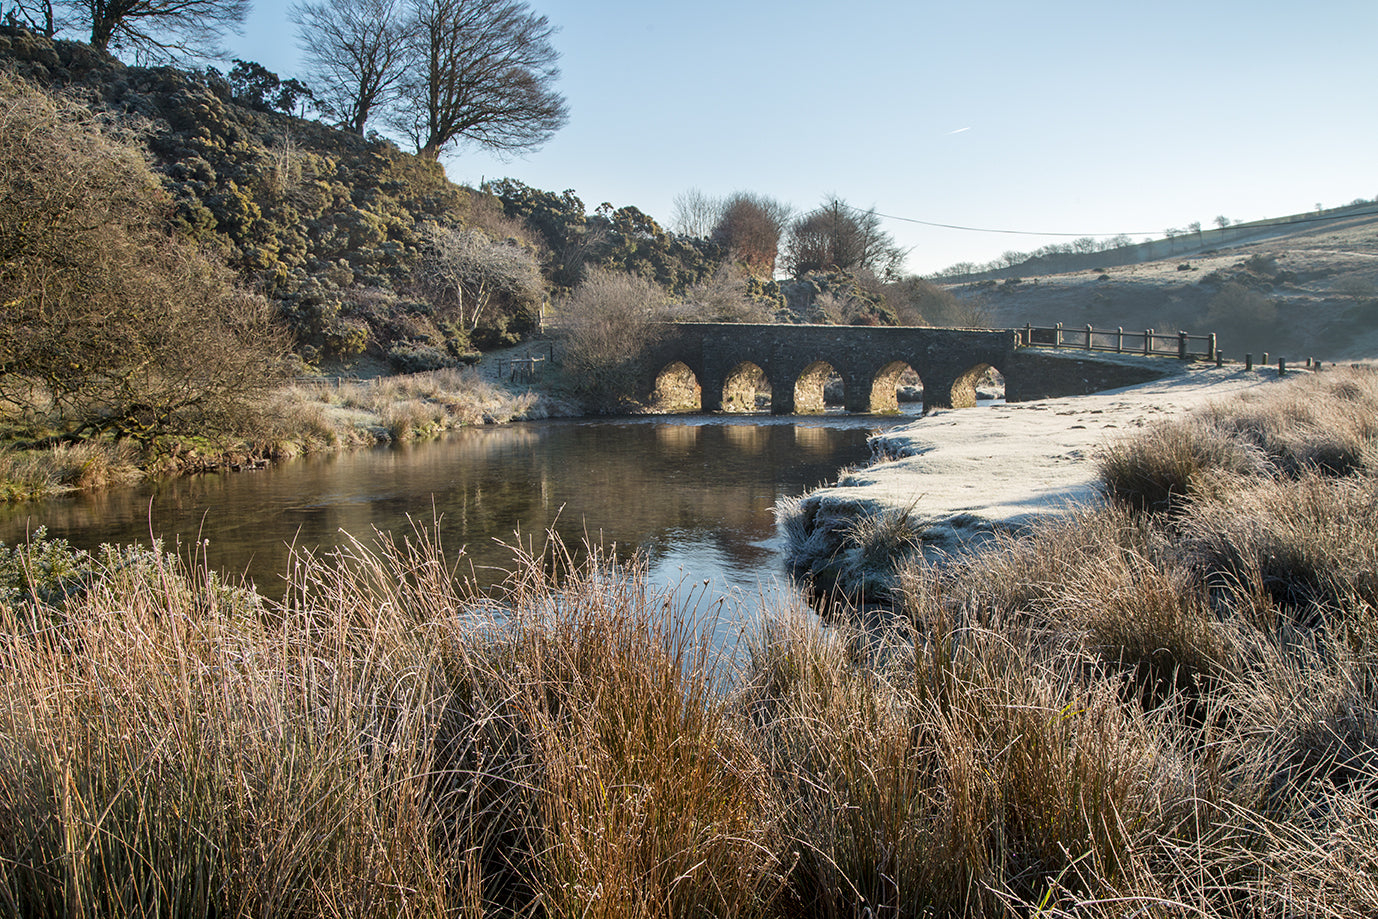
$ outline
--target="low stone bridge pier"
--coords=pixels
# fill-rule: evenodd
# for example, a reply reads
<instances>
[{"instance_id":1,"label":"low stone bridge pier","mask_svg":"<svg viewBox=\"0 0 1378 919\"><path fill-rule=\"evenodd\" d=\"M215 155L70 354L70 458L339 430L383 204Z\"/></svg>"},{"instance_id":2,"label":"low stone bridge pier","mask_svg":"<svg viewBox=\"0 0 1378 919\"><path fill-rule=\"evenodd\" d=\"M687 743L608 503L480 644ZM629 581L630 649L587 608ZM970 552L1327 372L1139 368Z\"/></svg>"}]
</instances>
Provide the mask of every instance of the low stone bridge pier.
<instances>
[{"instance_id":1,"label":"low stone bridge pier","mask_svg":"<svg viewBox=\"0 0 1378 919\"><path fill-rule=\"evenodd\" d=\"M975 406L975 383L991 368L1005 377L1007 401L1076 394L1153 379L1165 372L1082 358L1071 360L1020 347L1018 330L971 330L900 327L767 324L681 323L665 325L660 339L651 351L638 396L649 402L666 376L691 374L701 392L702 411L754 411L758 382L767 381L771 392L771 412L775 414L815 413L824 411L823 386L834 373L842 379L846 411L860 413L897 411L896 387L902 373L911 368L923 382L925 410Z\"/></svg>"}]
</instances>

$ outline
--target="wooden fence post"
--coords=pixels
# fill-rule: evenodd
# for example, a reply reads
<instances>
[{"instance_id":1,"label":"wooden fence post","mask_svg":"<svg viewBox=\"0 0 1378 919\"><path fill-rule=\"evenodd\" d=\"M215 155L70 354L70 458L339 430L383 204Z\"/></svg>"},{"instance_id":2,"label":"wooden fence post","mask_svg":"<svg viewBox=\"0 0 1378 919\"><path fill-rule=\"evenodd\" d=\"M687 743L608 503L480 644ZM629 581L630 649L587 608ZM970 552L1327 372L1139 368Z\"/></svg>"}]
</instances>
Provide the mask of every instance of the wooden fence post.
<instances>
[{"instance_id":1,"label":"wooden fence post","mask_svg":"<svg viewBox=\"0 0 1378 919\"><path fill-rule=\"evenodd\" d=\"M1187 333L1183 330L1179 330L1178 335L1178 359L1184 361L1188 359L1188 338Z\"/></svg>"}]
</instances>

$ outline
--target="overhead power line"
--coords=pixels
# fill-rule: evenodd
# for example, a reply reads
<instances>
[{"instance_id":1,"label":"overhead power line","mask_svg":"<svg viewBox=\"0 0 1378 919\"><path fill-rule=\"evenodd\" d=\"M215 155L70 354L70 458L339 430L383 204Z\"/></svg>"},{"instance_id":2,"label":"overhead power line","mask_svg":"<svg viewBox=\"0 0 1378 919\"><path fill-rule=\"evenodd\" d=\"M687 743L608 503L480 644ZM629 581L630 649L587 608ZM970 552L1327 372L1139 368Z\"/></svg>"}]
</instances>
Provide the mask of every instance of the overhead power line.
<instances>
[{"instance_id":1,"label":"overhead power line","mask_svg":"<svg viewBox=\"0 0 1378 919\"><path fill-rule=\"evenodd\" d=\"M858 208L852 205L845 205L852 209L864 213L869 212L883 218L932 227L963 231L1009 235L1034 236L1051 236L1085 238L1143 235L1148 235L1150 231L1129 231L1113 233L1085 233L1051 232L986 228L949 224L887 214L869 209Z\"/></svg>"},{"instance_id":2,"label":"overhead power line","mask_svg":"<svg viewBox=\"0 0 1378 919\"><path fill-rule=\"evenodd\" d=\"M1084 238L1111 238L1119 236L1159 236L1163 231L1124 231L1113 233L1088 233L1048 232L972 227L924 220L882 213L871 209L864 209L842 202L844 206L861 213L872 213L882 218L931 227L973 232L1009 235ZM1347 215L1330 214L1230 224L1234 227L1243 226L1253 229L1265 229L1272 226L1283 226L1339 219Z\"/></svg>"}]
</instances>

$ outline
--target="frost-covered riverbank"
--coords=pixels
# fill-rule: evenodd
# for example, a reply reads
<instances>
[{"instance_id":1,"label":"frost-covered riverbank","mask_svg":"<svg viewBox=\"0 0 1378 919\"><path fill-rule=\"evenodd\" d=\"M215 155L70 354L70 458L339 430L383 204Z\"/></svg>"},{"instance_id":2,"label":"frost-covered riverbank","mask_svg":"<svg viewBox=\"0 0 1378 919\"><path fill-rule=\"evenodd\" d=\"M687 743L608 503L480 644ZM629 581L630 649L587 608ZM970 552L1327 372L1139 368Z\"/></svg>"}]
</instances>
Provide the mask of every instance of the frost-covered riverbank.
<instances>
[{"instance_id":1,"label":"frost-covered riverbank","mask_svg":"<svg viewBox=\"0 0 1378 919\"><path fill-rule=\"evenodd\" d=\"M880 434L872 441L878 460L870 466L844 473L834 486L819 489L781 508L789 538L791 568L830 583L837 581L850 590L872 588L891 560L850 544L846 536L858 526L891 524L898 540L916 532L928 556L962 552L998 531L1021 530L1038 517L1066 512L1097 497L1095 458L1099 449L1154 422L1181 414L1215 399L1278 381L1276 371L1186 365L1180 373L1157 381L1091 395L934 412L906 426Z\"/></svg>"}]
</instances>

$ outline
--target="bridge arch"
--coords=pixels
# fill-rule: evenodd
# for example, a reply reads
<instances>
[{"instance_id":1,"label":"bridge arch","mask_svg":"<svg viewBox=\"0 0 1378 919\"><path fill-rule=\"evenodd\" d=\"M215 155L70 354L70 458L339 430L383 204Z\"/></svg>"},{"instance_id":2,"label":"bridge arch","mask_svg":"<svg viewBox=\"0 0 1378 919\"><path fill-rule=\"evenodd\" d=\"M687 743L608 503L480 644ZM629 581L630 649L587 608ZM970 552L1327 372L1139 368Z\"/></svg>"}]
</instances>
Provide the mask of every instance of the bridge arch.
<instances>
[{"instance_id":1,"label":"bridge arch","mask_svg":"<svg viewBox=\"0 0 1378 919\"><path fill-rule=\"evenodd\" d=\"M676 360L663 367L655 377L654 386L651 398L652 405L656 411L675 412L698 411L702 409L702 385L696 373L683 361Z\"/></svg>"},{"instance_id":2,"label":"bridge arch","mask_svg":"<svg viewBox=\"0 0 1378 919\"><path fill-rule=\"evenodd\" d=\"M899 409L897 394L902 379L908 372L918 376L911 364L906 361L897 359L884 364L874 375L870 381L869 402L868 411L876 414L897 413ZM919 377L921 385L923 380Z\"/></svg>"},{"instance_id":3,"label":"bridge arch","mask_svg":"<svg viewBox=\"0 0 1378 919\"><path fill-rule=\"evenodd\" d=\"M983 362L972 365L957 375L950 390L950 405L954 408L974 407L977 403L977 395L976 386L993 371L1001 376L1001 381L1003 385L1003 372L992 364Z\"/></svg>"},{"instance_id":4,"label":"bridge arch","mask_svg":"<svg viewBox=\"0 0 1378 919\"><path fill-rule=\"evenodd\" d=\"M816 360L806 366L796 379L794 385L793 411L797 414L817 414L826 411L828 401L827 386L834 377L840 378L832 364L825 360Z\"/></svg>"},{"instance_id":5,"label":"bridge arch","mask_svg":"<svg viewBox=\"0 0 1378 919\"><path fill-rule=\"evenodd\" d=\"M764 370L753 361L743 361L731 369L725 376L722 393L721 407L724 412L742 413L760 411L758 404L762 399L768 402L772 394L771 383Z\"/></svg>"}]
</instances>

